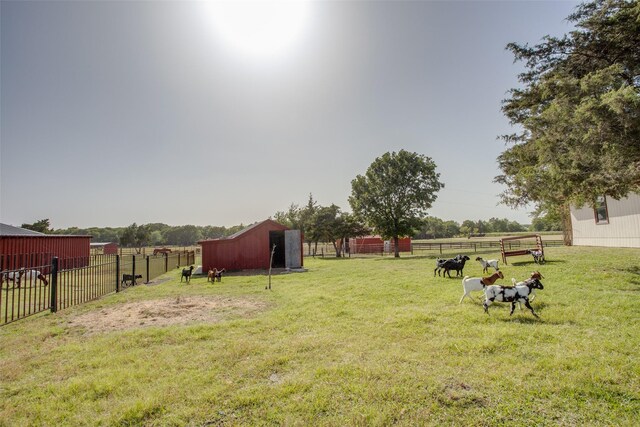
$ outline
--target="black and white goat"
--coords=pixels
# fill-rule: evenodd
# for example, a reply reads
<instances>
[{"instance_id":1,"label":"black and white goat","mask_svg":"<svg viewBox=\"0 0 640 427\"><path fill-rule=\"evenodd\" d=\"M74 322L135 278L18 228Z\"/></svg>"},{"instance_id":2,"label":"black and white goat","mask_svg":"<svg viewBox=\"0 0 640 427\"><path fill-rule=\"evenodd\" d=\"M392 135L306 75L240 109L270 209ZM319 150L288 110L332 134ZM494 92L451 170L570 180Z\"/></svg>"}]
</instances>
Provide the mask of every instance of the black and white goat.
<instances>
[{"instance_id":1,"label":"black and white goat","mask_svg":"<svg viewBox=\"0 0 640 427\"><path fill-rule=\"evenodd\" d=\"M488 268L491 267L496 271L499 271L498 260L494 259L489 260L485 260L480 257L476 257L476 261L480 262L483 268L483 273L488 273Z\"/></svg>"},{"instance_id":2,"label":"black and white goat","mask_svg":"<svg viewBox=\"0 0 640 427\"><path fill-rule=\"evenodd\" d=\"M539 279L537 280L544 278L544 276L538 271L533 271L530 276L530 278L526 280L535 279ZM524 285L526 281L517 282L515 278L511 278L511 279L513 286L515 286ZM536 295L535 294L535 289L532 289L530 294L529 296L529 300L530 302L534 300ZM521 303L518 303L520 309L522 310L522 307Z\"/></svg>"},{"instance_id":3,"label":"black and white goat","mask_svg":"<svg viewBox=\"0 0 640 427\"><path fill-rule=\"evenodd\" d=\"M446 273L450 279L451 278L450 273L451 269L456 271L456 276L464 274L463 273L464 266L466 261L471 259L466 255L457 260L447 260L442 266L443 271L442 276L444 277Z\"/></svg>"},{"instance_id":4,"label":"black and white goat","mask_svg":"<svg viewBox=\"0 0 640 427\"><path fill-rule=\"evenodd\" d=\"M544 254L542 250L528 250L529 253L533 256L534 260L535 263L540 264L544 263L545 261Z\"/></svg>"},{"instance_id":5,"label":"black and white goat","mask_svg":"<svg viewBox=\"0 0 640 427\"><path fill-rule=\"evenodd\" d=\"M29 287L37 280L41 282L47 287L49 283L47 278L41 271L33 269L23 269L16 271L11 271L2 273L2 277L3 281L10 281L14 282L14 286L19 289L24 278L29 282Z\"/></svg>"},{"instance_id":6,"label":"black and white goat","mask_svg":"<svg viewBox=\"0 0 640 427\"><path fill-rule=\"evenodd\" d=\"M508 287L497 285L492 285L485 288L485 301L483 305L485 311L488 315L488 308L494 301L503 302L511 302L510 316L513 314L517 302L522 302L532 313L535 317L539 317L535 312L533 308L530 304L529 296L533 289L544 289L543 284L537 279L529 279L524 282L524 284L512 287Z\"/></svg>"},{"instance_id":7,"label":"black and white goat","mask_svg":"<svg viewBox=\"0 0 640 427\"><path fill-rule=\"evenodd\" d=\"M188 268L189 269L186 268L182 270L181 277L181 283L183 278L187 278L184 280L189 283L194 267L193 265Z\"/></svg>"}]
</instances>

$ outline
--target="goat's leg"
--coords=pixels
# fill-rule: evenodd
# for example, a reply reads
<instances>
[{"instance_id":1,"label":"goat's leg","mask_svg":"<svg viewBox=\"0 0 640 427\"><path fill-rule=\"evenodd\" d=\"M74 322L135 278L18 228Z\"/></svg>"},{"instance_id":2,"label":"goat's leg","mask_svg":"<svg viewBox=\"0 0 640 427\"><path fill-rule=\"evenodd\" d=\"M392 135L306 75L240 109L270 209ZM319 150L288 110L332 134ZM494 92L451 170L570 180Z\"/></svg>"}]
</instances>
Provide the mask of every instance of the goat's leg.
<instances>
[{"instance_id":1,"label":"goat's leg","mask_svg":"<svg viewBox=\"0 0 640 427\"><path fill-rule=\"evenodd\" d=\"M489 299L487 299L483 304L483 306L485 313L489 314L488 312L488 308L491 303L493 302L493 298Z\"/></svg>"},{"instance_id":2,"label":"goat's leg","mask_svg":"<svg viewBox=\"0 0 640 427\"><path fill-rule=\"evenodd\" d=\"M512 301L511 305L510 316L512 315L515 309L516 303L516 301Z\"/></svg>"},{"instance_id":3,"label":"goat's leg","mask_svg":"<svg viewBox=\"0 0 640 427\"><path fill-rule=\"evenodd\" d=\"M532 313L536 318L540 318L539 317L535 312L533 308L530 304L528 299L525 299L525 305Z\"/></svg>"}]
</instances>

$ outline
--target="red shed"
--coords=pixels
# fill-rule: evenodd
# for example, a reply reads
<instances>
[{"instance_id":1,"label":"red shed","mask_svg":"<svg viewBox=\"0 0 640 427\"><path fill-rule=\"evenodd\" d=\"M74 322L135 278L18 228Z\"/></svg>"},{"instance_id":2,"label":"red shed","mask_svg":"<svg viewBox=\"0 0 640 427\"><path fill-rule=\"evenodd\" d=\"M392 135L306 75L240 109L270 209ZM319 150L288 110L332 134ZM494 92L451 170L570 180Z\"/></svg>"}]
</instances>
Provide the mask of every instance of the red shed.
<instances>
[{"instance_id":1,"label":"red shed","mask_svg":"<svg viewBox=\"0 0 640 427\"><path fill-rule=\"evenodd\" d=\"M90 248L93 255L101 255L99 254L108 255L118 255L118 245L113 242L96 242L94 243L90 243Z\"/></svg>"},{"instance_id":2,"label":"red shed","mask_svg":"<svg viewBox=\"0 0 640 427\"><path fill-rule=\"evenodd\" d=\"M268 269L271 255L271 248L276 245L273 260L273 268L299 268L303 265L302 237L299 230L293 230L272 220L268 219L248 227L226 238L198 241L202 248L202 264L204 269L213 268L232 270L259 269Z\"/></svg>"},{"instance_id":3,"label":"red shed","mask_svg":"<svg viewBox=\"0 0 640 427\"><path fill-rule=\"evenodd\" d=\"M394 252L394 242L391 238L387 247L385 247L385 241L379 236L364 236L366 237L353 238L349 239L349 248L351 253L371 253ZM399 238L398 246L400 252L411 252L411 237L406 237L404 238Z\"/></svg>"},{"instance_id":4,"label":"red shed","mask_svg":"<svg viewBox=\"0 0 640 427\"><path fill-rule=\"evenodd\" d=\"M60 269L86 266L89 262L91 236L78 236L45 234L0 223L0 269L12 269L36 267L51 263L51 258L55 256L60 259Z\"/></svg>"}]
</instances>

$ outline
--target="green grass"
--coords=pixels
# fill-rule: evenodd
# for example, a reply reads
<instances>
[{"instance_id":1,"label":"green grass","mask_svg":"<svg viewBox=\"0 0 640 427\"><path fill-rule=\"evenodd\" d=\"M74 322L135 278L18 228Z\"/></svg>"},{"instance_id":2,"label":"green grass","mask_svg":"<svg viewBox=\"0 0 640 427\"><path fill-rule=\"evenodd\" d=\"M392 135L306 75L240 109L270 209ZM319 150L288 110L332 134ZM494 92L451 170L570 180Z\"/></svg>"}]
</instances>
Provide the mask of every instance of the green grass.
<instances>
[{"instance_id":1,"label":"green grass","mask_svg":"<svg viewBox=\"0 0 640 427\"><path fill-rule=\"evenodd\" d=\"M190 285L180 284L177 272L171 274L171 280L155 286L141 286L54 314L40 315L0 328L0 425L327 425L336 426L351 425L636 425L640 415L640 331L640 251L630 249L548 248L546 254L549 262L541 267L545 288L532 303L541 319L519 309L510 317L508 304L494 304L486 315L478 299L457 304L463 292L459 279L433 277L434 259L425 257L334 259L304 259L308 273L273 276L271 291L265 290L267 276L228 276L214 286L197 277ZM142 328L93 334L69 322L83 314L132 302L195 295L261 301L266 308L249 316L227 309L219 322ZM507 284L512 276L523 280L535 266L529 257L513 257L503 269ZM472 260L464 274L480 275L482 267Z\"/></svg>"}]
</instances>

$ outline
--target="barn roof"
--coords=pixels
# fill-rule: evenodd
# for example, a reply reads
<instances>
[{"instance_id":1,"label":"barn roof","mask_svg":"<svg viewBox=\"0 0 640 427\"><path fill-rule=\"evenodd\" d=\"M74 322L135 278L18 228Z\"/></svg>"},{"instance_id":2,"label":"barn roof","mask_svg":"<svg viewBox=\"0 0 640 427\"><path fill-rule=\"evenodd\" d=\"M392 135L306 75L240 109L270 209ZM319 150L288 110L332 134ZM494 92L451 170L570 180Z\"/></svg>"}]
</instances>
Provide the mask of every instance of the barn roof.
<instances>
[{"instance_id":1,"label":"barn roof","mask_svg":"<svg viewBox=\"0 0 640 427\"><path fill-rule=\"evenodd\" d=\"M0 223L0 236L43 236L46 234L39 232L35 231Z\"/></svg>"},{"instance_id":2,"label":"barn roof","mask_svg":"<svg viewBox=\"0 0 640 427\"><path fill-rule=\"evenodd\" d=\"M267 224L271 224L279 229L283 227L287 229L289 228L277 222L269 219L263 221L255 223L233 234L228 236L215 239L209 239L212 240L227 240L236 239L242 236L263 225ZM198 242L199 244L207 240L203 240Z\"/></svg>"}]
</instances>

